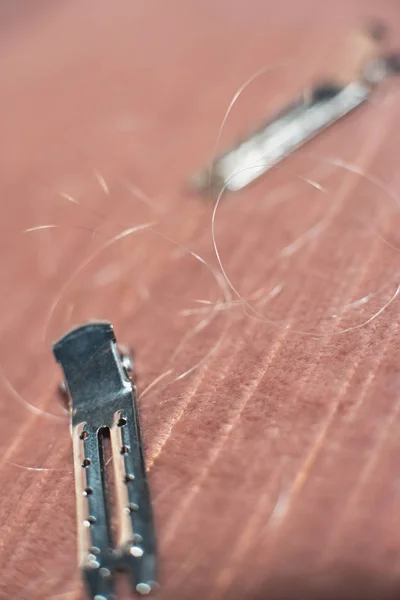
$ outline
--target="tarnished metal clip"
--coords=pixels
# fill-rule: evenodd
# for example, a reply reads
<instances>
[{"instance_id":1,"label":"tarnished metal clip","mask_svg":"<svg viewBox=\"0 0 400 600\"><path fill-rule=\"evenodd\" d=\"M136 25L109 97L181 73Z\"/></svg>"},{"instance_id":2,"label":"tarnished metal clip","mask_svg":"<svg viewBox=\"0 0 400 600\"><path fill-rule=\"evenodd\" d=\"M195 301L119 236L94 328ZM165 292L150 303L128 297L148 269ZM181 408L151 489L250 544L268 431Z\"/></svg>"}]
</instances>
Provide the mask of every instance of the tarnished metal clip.
<instances>
[{"instance_id":1,"label":"tarnished metal clip","mask_svg":"<svg viewBox=\"0 0 400 600\"><path fill-rule=\"evenodd\" d=\"M156 585L156 545L151 503L145 468L135 386L130 377L130 364L128 356L121 356L117 346L112 324L105 322L95 322L78 327L67 334L54 345L53 351L64 372L66 386L71 398L72 430L77 507L79 563L92 598L96 600L111 600L114 596L114 573L117 568L128 572L133 586L139 593L148 594ZM111 507L103 441L110 436L115 492L115 514L119 529L114 544L112 538Z\"/></svg>"}]
</instances>

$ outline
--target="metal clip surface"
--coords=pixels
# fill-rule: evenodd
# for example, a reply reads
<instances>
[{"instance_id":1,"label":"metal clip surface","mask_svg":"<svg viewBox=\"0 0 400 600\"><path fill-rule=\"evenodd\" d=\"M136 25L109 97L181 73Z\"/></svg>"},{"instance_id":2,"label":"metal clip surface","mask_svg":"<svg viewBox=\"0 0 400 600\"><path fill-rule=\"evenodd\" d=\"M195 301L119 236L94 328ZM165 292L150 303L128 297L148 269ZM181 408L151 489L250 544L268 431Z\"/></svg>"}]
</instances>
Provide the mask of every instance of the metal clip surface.
<instances>
[{"instance_id":1,"label":"metal clip surface","mask_svg":"<svg viewBox=\"0 0 400 600\"><path fill-rule=\"evenodd\" d=\"M73 444L77 513L79 564L93 600L111 600L114 596L114 573L117 568L127 571L136 592L147 594L156 586L156 545L151 503L145 467L135 386L130 377L131 364L128 356L120 356L112 325L106 322L95 322L78 327L67 334L54 345L53 350L56 359L64 371L66 386L71 398L71 428ZM115 506L111 506L104 450L104 444L108 435L111 443L112 460L115 491ZM112 539L111 508L115 511L118 530L114 544Z\"/></svg>"}]
</instances>

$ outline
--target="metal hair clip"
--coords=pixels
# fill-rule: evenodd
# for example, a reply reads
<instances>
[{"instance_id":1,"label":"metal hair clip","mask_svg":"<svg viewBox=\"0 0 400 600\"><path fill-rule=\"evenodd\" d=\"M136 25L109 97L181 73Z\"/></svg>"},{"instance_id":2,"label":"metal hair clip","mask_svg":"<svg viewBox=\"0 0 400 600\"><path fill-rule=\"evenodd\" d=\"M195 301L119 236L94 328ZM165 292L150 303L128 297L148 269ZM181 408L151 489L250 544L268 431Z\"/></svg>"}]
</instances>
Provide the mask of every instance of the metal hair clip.
<instances>
[{"instance_id":1,"label":"metal hair clip","mask_svg":"<svg viewBox=\"0 0 400 600\"><path fill-rule=\"evenodd\" d=\"M151 504L145 468L135 387L130 377L132 365L128 355L121 355L117 347L112 324L104 322L96 322L81 326L71 331L54 345L53 351L64 372L66 385L71 398L73 443L79 546L79 562L85 580L93 600L111 600L114 596L113 574L117 568L127 571L137 592L147 595L156 585L156 546ZM116 500L115 512L118 522L118 538L114 547L112 541L111 510L104 453L104 436L110 436Z\"/></svg>"},{"instance_id":2,"label":"metal hair clip","mask_svg":"<svg viewBox=\"0 0 400 600\"><path fill-rule=\"evenodd\" d=\"M190 183L195 189L208 192L214 196L225 191L237 191L247 186L305 143L365 102L369 97L376 83L387 76L400 70L399 55L395 54L382 57L374 56L377 39L367 39L364 35L361 57L356 57L358 61L365 60L359 72L355 74L341 73L325 83L321 83L305 90L303 94L291 104L264 124L255 132L224 154L216 158L211 166L193 177Z\"/></svg>"}]
</instances>

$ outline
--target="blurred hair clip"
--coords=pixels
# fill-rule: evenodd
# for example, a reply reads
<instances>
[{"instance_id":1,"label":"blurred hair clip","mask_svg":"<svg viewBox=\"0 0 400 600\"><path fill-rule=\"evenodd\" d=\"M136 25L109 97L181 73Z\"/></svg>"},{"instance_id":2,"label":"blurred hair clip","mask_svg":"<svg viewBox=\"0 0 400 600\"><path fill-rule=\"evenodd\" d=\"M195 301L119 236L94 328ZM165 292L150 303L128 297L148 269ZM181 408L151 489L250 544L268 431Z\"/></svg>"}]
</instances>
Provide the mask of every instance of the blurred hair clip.
<instances>
[{"instance_id":1,"label":"blurred hair clip","mask_svg":"<svg viewBox=\"0 0 400 600\"><path fill-rule=\"evenodd\" d=\"M394 73L400 72L400 54L391 54L379 56L378 47L385 35L384 27L375 24L366 31L359 32L351 37L351 52L347 52L347 60L330 78L306 89L297 99L245 139L217 158L209 167L192 177L190 184L192 189L209 193L213 197L221 194L225 191L237 191L243 189L308 141L365 102L378 82Z\"/></svg>"},{"instance_id":2,"label":"blurred hair clip","mask_svg":"<svg viewBox=\"0 0 400 600\"><path fill-rule=\"evenodd\" d=\"M87 586L93 600L110 600L114 597L114 573L117 568L128 572L134 589L141 594L147 594L156 586L156 546L151 504L146 474L135 386L131 379L132 363L128 353L122 354L117 346L112 325L106 322L95 322L78 327L67 334L54 345L53 349L56 360L60 363L65 375L64 394L68 392L70 399L76 494L79 562ZM111 511L104 445L106 437L110 438L116 500L115 513L118 523L118 538L114 546L112 540Z\"/></svg>"}]
</instances>

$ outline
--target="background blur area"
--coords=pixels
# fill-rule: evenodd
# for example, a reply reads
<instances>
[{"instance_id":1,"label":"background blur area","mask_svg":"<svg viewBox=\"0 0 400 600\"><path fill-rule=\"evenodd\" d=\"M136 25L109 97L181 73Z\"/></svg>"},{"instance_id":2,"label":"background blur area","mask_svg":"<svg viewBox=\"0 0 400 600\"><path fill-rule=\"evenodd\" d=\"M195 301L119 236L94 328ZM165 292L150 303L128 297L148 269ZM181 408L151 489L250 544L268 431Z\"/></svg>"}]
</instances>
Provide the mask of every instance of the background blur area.
<instances>
[{"instance_id":1,"label":"background blur area","mask_svg":"<svg viewBox=\"0 0 400 600\"><path fill-rule=\"evenodd\" d=\"M400 49L400 7L397 0L281 0L142 0L34 2L21 1L0 5L0 210L0 600L80 600L84 598L76 556L75 506L69 421L56 392L60 376L50 345L72 327L89 319L112 320L119 341L134 348L147 460L157 526L160 558L160 600L198 599L396 598L400 588L400 422L398 333L400 142L399 79L382 82L367 105L330 129L243 192L226 196L213 214L214 202L187 189L188 178L211 160L217 148L223 150L293 99L305 86L332 72L349 32L376 17L388 26L391 48ZM225 113L237 91L259 71L260 75L239 95L221 131ZM123 582L119 598L131 597Z\"/></svg>"}]
</instances>

